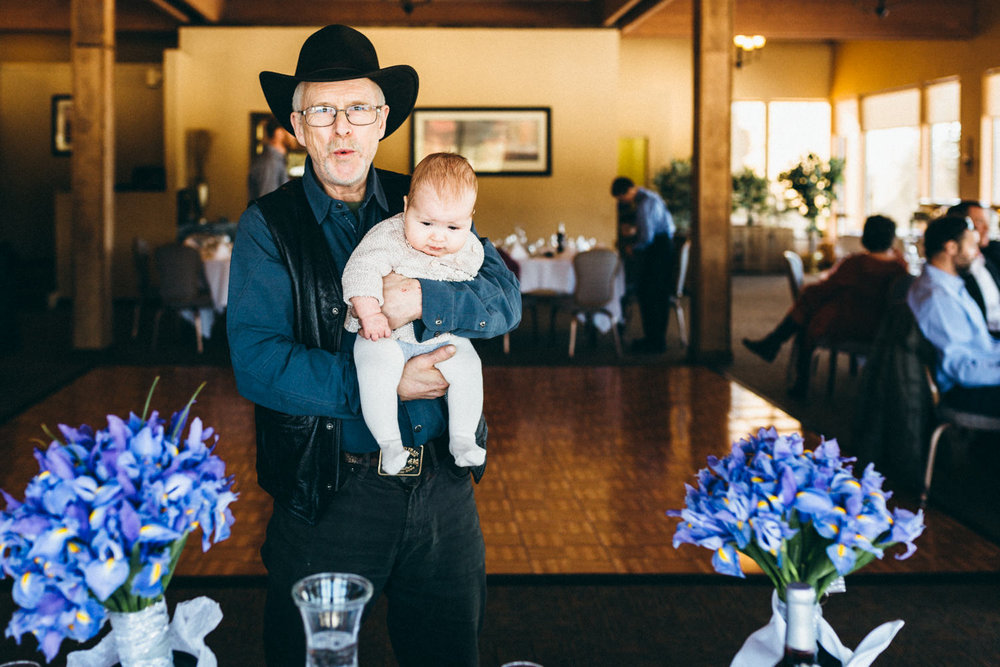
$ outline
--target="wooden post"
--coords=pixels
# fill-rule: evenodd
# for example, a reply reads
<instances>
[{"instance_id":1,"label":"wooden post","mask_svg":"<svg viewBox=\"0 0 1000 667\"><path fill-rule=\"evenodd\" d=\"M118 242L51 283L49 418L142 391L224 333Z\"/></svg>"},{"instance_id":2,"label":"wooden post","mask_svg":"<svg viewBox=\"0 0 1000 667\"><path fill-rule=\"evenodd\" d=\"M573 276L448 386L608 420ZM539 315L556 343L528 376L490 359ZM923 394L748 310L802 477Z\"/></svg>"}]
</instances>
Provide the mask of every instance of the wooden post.
<instances>
[{"instance_id":1,"label":"wooden post","mask_svg":"<svg viewBox=\"0 0 1000 667\"><path fill-rule=\"evenodd\" d=\"M692 269L694 292L691 310L692 342L688 352L692 361L707 363L726 363L732 360L731 341L730 225L731 201L730 137L733 52L732 35L734 0L694 0L694 130L693 175L694 180L692 233L693 237Z\"/></svg>"},{"instance_id":2,"label":"wooden post","mask_svg":"<svg viewBox=\"0 0 1000 667\"><path fill-rule=\"evenodd\" d=\"M114 212L114 189L113 72L115 57L114 26L115 0L71 0L71 29L73 84L73 103L71 179L73 204L72 243L74 285L73 302L73 346L78 349L100 349L108 347L112 341L111 267Z\"/></svg>"}]
</instances>

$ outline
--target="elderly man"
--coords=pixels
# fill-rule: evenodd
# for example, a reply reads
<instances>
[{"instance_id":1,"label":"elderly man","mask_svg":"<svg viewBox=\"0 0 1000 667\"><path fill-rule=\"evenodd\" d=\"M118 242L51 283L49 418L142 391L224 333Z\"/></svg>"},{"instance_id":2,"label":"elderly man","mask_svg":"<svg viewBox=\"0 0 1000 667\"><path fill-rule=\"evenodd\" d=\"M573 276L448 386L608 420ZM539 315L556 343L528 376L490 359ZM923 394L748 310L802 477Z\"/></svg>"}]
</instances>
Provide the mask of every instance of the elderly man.
<instances>
[{"instance_id":1,"label":"elderly man","mask_svg":"<svg viewBox=\"0 0 1000 667\"><path fill-rule=\"evenodd\" d=\"M388 476L379 464L378 446L362 420L356 371L352 357L355 335L345 331L340 277L350 253L376 222L402 211L410 177L372 167L379 141L400 127L414 106L418 87L417 72L405 65L380 68L374 46L362 33L338 24L316 31L302 46L294 76L262 71L260 83L272 112L308 151L304 176L253 202L241 218L233 254L227 324L233 365L239 392L255 403L258 482L275 500L261 555L269 574L264 629L267 665L286 667L305 664L304 632L289 590L299 578L327 570L362 574L374 584L373 603L383 591L388 597L388 629L400 665L476 665L485 598L484 548L468 468L458 468L449 454L444 379L434 365L454 355L454 345L409 360L398 385L400 430L411 455L404 475ZM383 311L394 329L411 321L421 341L447 330L472 339L497 336L515 327L521 316L518 284L490 243L483 240L485 259L477 278L466 282L417 281L392 274L385 279ZM476 437L485 447L485 422ZM478 481L483 467L472 471Z\"/></svg>"},{"instance_id":2,"label":"elderly man","mask_svg":"<svg viewBox=\"0 0 1000 667\"><path fill-rule=\"evenodd\" d=\"M988 328L994 337L1000 337L1000 242L989 239L990 219L988 211L978 202L971 200L965 200L948 209L947 216L968 218L979 235L980 252L968 268L962 275L969 293L982 311L987 321Z\"/></svg>"},{"instance_id":3,"label":"elderly man","mask_svg":"<svg viewBox=\"0 0 1000 667\"><path fill-rule=\"evenodd\" d=\"M981 311L969 294L959 273L968 268L979 253L979 235L964 217L943 217L930 222L924 235L925 252L928 260L921 275L912 285L907 296L908 305L913 312L921 331L938 352L935 378L945 401L958 408L989 415L1000 416L1000 342L990 335Z\"/></svg>"},{"instance_id":4,"label":"elderly man","mask_svg":"<svg viewBox=\"0 0 1000 667\"><path fill-rule=\"evenodd\" d=\"M637 272L637 293L644 337L632 345L633 351L644 353L662 353L666 347L665 337L669 313L669 301L672 288L674 247L673 242L675 227L672 217L665 203L658 193L638 186L629 178L621 176L612 181L611 194L619 203L632 206L635 210L635 241L624 248L625 252L635 260Z\"/></svg>"}]
</instances>

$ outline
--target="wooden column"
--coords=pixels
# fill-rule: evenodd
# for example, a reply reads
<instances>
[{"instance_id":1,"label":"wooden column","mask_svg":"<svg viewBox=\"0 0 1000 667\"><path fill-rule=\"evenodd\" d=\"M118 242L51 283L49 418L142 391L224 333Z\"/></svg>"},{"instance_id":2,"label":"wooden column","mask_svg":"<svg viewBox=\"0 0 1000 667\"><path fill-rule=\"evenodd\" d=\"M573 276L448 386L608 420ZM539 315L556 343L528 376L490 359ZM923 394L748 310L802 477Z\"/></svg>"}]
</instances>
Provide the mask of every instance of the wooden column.
<instances>
[{"instance_id":1,"label":"wooden column","mask_svg":"<svg viewBox=\"0 0 1000 667\"><path fill-rule=\"evenodd\" d=\"M108 347L112 341L111 265L114 215L114 188L113 73L115 57L114 24L115 0L72 0L71 34L73 81L73 104L71 184L73 201L72 248L74 284L73 303L73 346L78 349L100 349Z\"/></svg>"},{"instance_id":2,"label":"wooden column","mask_svg":"<svg viewBox=\"0 0 1000 667\"><path fill-rule=\"evenodd\" d=\"M694 138L693 161L694 191L692 231L693 238L692 271L694 291L691 309L692 342L688 353L693 361L706 363L731 361L730 214L731 210L730 127L733 53L732 36L734 0L694 0Z\"/></svg>"}]
</instances>

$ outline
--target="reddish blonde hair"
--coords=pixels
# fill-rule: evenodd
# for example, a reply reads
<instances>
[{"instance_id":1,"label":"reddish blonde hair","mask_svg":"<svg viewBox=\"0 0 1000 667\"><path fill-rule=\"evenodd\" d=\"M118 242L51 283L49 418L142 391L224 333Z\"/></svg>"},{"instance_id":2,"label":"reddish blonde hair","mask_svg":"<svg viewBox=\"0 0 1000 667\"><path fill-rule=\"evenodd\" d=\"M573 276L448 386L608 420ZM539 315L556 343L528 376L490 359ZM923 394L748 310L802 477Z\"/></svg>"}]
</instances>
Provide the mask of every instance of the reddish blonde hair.
<instances>
[{"instance_id":1,"label":"reddish blonde hair","mask_svg":"<svg viewBox=\"0 0 1000 667\"><path fill-rule=\"evenodd\" d=\"M478 195L478 183L476 175L466 158L454 153L435 153L427 156L418 163L413 172L408 196L411 200L419 188L424 185L432 188L441 195L451 198L458 198L471 189L473 195Z\"/></svg>"}]
</instances>

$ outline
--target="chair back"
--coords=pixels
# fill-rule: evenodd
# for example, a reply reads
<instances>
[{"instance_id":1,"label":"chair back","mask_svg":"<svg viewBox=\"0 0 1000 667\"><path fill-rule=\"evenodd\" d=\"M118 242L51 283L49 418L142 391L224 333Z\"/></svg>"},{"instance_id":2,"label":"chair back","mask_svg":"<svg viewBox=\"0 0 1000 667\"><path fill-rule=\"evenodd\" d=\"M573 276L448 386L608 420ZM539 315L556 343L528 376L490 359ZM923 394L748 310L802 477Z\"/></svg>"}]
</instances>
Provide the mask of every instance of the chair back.
<instances>
[{"instance_id":1,"label":"chair back","mask_svg":"<svg viewBox=\"0 0 1000 667\"><path fill-rule=\"evenodd\" d=\"M174 307L197 307L210 305L210 294L207 286L202 259L198 250L180 243L175 243L157 247L154 254L159 281L159 293L165 304Z\"/></svg>"},{"instance_id":2,"label":"chair back","mask_svg":"<svg viewBox=\"0 0 1000 667\"><path fill-rule=\"evenodd\" d=\"M687 278L691 241L690 239L686 239L678 250L675 265L675 285L674 294L675 298L679 299L683 297Z\"/></svg>"},{"instance_id":3,"label":"chair back","mask_svg":"<svg viewBox=\"0 0 1000 667\"><path fill-rule=\"evenodd\" d=\"M783 254L786 261L786 273L793 301L797 300L802 288L804 280L804 268L802 258L796 253L787 249Z\"/></svg>"},{"instance_id":4,"label":"chair back","mask_svg":"<svg viewBox=\"0 0 1000 667\"><path fill-rule=\"evenodd\" d=\"M602 308L614 298L614 284L619 266L619 258L616 251L605 248L597 248L577 254L573 259L576 282L574 294L574 304L579 308Z\"/></svg>"}]
</instances>

